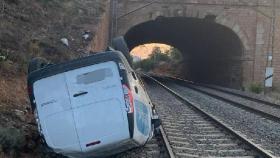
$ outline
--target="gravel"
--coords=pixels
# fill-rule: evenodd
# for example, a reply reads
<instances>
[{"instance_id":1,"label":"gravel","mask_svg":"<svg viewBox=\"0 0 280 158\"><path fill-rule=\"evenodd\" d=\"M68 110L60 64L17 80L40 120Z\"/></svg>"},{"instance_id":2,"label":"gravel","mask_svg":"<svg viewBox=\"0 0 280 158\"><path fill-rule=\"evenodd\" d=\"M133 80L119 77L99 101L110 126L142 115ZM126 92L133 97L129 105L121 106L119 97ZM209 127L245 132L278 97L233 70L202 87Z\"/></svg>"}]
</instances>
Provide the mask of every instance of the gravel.
<instances>
[{"instance_id":1,"label":"gravel","mask_svg":"<svg viewBox=\"0 0 280 158\"><path fill-rule=\"evenodd\" d=\"M165 83L170 88L174 90L193 102L197 103L201 108L214 115L229 125L234 129L241 132L254 142L261 145L264 148L271 151L275 156L280 156L280 124L261 117L261 116L255 114L239 108L233 106L229 104L193 90L188 88L171 83Z\"/></svg>"},{"instance_id":2,"label":"gravel","mask_svg":"<svg viewBox=\"0 0 280 158\"><path fill-rule=\"evenodd\" d=\"M214 157L233 156L249 156L256 155L256 153L252 153L247 146L240 146L241 142L218 125L211 121L209 121L207 117L196 111L191 107L186 105L177 99L171 94L156 84L148 83L146 88L151 98L162 121L162 125L165 131L170 142L170 144L176 156L181 157L189 156L194 157L201 157L210 156Z\"/></svg>"},{"instance_id":3,"label":"gravel","mask_svg":"<svg viewBox=\"0 0 280 158\"><path fill-rule=\"evenodd\" d=\"M259 99L265 101L273 103L278 104L280 105L280 100L275 98L273 98L269 96L261 94L257 94L247 91L242 91L234 89L228 88L223 87L214 85L208 85L208 86L219 89L226 91L235 93L243 95L250 97Z\"/></svg>"},{"instance_id":4,"label":"gravel","mask_svg":"<svg viewBox=\"0 0 280 158\"><path fill-rule=\"evenodd\" d=\"M164 148L161 136L157 135L158 136L154 136L145 146L133 149L116 155L108 157L109 158L146 158L168 158L168 156L165 148Z\"/></svg>"},{"instance_id":5,"label":"gravel","mask_svg":"<svg viewBox=\"0 0 280 158\"><path fill-rule=\"evenodd\" d=\"M251 108L259 110L272 115L280 118L280 106L272 106L257 102L249 100L248 99L237 96L230 94L222 92L208 88L197 86L191 86L193 87L200 90L207 92L211 94L214 94L219 96L230 100L241 104Z\"/></svg>"}]
</instances>

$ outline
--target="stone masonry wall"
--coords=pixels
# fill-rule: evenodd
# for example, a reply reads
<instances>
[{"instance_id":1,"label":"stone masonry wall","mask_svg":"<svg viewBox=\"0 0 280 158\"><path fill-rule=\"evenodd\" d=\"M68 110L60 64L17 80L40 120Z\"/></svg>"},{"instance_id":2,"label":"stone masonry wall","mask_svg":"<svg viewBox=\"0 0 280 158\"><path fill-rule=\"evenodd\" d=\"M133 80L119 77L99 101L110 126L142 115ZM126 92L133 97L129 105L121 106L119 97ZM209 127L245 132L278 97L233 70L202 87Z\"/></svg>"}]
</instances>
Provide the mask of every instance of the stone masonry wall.
<instances>
[{"instance_id":1,"label":"stone masonry wall","mask_svg":"<svg viewBox=\"0 0 280 158\"><path fill-rule=\"evenodd\" d=\"M273 4L273 0L161 0L140 9L136 8L150 4L151 0L118 0L117 16L122 18L118 18L118 26L117 35L123 35L132 27L138 24L151 20L153 20L159 16L172 17L182 16L183 17L190 17L203 18L207 15L211 14L216 16L216 23L226 26L232 29L232 31L236 33L242 42L244 47L244 52L241 59L243 63L243 81L245 87L254 82L262 84L264 83L266 65L267 67L271 63L267 63L267 56L269 52L273 52L273 62L272 64L275 70L274 79L274 88L280 88L280 7L280 1L276 0L276 17L274 39L274 44L272 47L272 38L273 29L272 31ZM125 16L121 16L130 12L132 13ZM130 11L137 9L134 13Z\"/></svg>"}]
</instances>

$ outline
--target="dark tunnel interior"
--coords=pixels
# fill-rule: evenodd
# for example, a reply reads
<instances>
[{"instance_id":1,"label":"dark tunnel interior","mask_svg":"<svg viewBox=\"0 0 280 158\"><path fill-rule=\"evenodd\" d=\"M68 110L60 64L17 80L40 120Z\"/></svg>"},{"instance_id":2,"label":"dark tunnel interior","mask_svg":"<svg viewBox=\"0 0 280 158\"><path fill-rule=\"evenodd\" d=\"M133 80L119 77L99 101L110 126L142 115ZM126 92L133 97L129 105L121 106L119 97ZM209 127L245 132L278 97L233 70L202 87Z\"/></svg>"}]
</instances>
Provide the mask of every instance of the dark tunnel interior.
<instances>
[{"instance_id":1,"label":"dark tunnel interior","mask_svg":"<svg viewBox=\"0 0 280 158\"><path fill-rule=\"evenodd\" d=\"M168 18L164 17L160 17L155 20L142 23L131 28L124 36L130 50L139 45L150 43L162 43L170 45L177 48L182 52L184 59L184 65L185 69L181 73L184 78L197 82L203 83L214 84L239 89L242 85L242 65L241 58L243 51L243 46L238 36L230 29L215 22L215 17L212 17L203 19L179 17Z\"/></svg>"}]
</instances>

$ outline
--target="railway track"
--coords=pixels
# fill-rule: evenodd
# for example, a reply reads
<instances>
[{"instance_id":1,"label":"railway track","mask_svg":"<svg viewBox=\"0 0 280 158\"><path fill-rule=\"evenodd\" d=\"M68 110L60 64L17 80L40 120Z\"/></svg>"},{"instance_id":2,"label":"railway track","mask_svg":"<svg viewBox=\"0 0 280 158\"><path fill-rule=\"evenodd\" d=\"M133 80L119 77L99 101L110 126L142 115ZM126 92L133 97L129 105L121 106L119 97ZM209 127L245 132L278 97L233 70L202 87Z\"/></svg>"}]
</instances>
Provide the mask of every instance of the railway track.
<instances>
[{"instance_id":1,"label":"railway track","mask_svg":"<svg viewBox=\"0 0 280 158\"><path fill-rule=\"evenodd\" d=\"M237 158L260 158L264 157L272 158L276 157L268 151L264 149L257 144L254 143L239 132L230 127L218 118L203 110L198 106L158 81L154 78L146 77L145 79L149 93L153 102L156 106L156 109L162 121L162 125L160 128L160 133L155 136L151 141L147 143L144 147L135 149L113 156L114 157L123 157L127 158L134 157L165 158L169 157L173 158L178 157L186 158L193 157L203 157L216 158L220 157Z\"/></svg>"},{"instance_id":2,"label":"railway track","mask_svg":"<svg viewBox=\"0 0 280 158\"><path fill-rule=\"evenodd\" d=\"M146 145L140 148L133 149L119 154L115 155L109 158L147 158L170 158L169 153L166 147L166 143L164 138L165 134L163 133L162 128L161 128L160 132L153 137Z\"/></svg>"},{"instance_id":3,"label":"railway track","mask_svg":"<svg viewBox=\"0 0 280 158\"><path fill-rule=\"evenodd\" d=\"M220 88L207 85L203 84L195 84L189 81L184 80L176 78L168 77L168 79L174 81L179 84L187 87L199 92L215 98L226 102L231 104L232 105L255 113L261 116L276 122L280 122L280 105L275 103L271 102L261 99L231 91Z\"/></svg>"},{"instance_id":4,"label":"railway track","mask_svg":"<svg viewBox=\"0 0 280 158\"><path fill-rule=\"evenodd\" d=\"M273 107L278 108L280 108L280 104L273 102L267 99L261 98L257 97L259 96L253 95L255 96L247 94L246 93L238 92L234 90L232 90L225 88L212 85L202 84L198 84L201 85L203 87L218 91L229 94L243 98L263 104Z\"/></svg>"},{"instance_id":5,"label":"railway track","mask_svg":"<svg viewBox=\"0 0 280 158\"><path fill-rule=\"evenodd\" d=\"M178 83L192 85L197 85L195 86L206 88L217 91L232 95L243 98L249 100L259 103L267 105L275 108L279 108L280 110L280 104L273 101L271 99L259 97L258 95L245 93L245 92L233 89L227 88L222 87L213 85L199 83L195 83L191 81L183 79L170 76L161 76L155 75L156 77L168 79L174 81Z\"/></svg>"},{"instance_id":6,"label":"railway track","mask_svg":"<svg viewBox=\"0 0 280 158\"><path fill-rule=\"evenodd\" d=\"M168 151L172 157L241 157L245 158L256 157L274 157L273 155L258 145L249 140L244 136L230 127L214 116L199 108L195 103L191 102L167 87L155 79L148 78L154 82L148 81L149 85L150 94L153 101L158 104L157 109L158 113L162 120L162 127L166 134L166 140L170 147ZM159 94L162 96L155 96ZM161 89L158 85L162 87Z\"/></svg>"},{"instance_id":7,"label":"railway track","mask_svg":"<svg viewBox=\"0 0 280 158\"><path fill-rule=\"evenodd\" d=\"M218 86L205 84L199 83L195 83L191 81L179 78L168 76L164 76L163 78L171 79L172 80L179 83L187 84L192 85L197 85L195 86L206 88L217 91L232 95L243 98L249 100L259 103L267 105L275 108L279 108L280 110L280 104L273 101L270 99L257 96L259 95L253 94L249 94L242 91L228 88L226 88ZM161 76L156 76L159 77L163 77Z\"/></svg>"}]
</instances>

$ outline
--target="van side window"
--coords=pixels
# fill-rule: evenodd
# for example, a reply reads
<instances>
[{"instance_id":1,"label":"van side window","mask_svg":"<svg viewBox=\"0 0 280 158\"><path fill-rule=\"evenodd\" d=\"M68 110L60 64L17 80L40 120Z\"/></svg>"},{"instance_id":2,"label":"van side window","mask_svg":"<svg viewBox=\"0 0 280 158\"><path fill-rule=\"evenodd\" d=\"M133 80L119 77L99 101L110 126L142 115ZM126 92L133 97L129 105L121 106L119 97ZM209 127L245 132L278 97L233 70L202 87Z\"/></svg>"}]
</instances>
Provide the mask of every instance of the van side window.
<instances>
[{"instance_id":1,"label":"van side window","mask_svg":"<svg viewBox=\"0 0 280 158\"><path fill-rule=\"evenodd\" d=\"M135 80L137 80L137 78L135 72L132 71L132 75Z\"/></svg>"},{"instance_id":2,"label":"van side window","mask_svg":"<svg viewBox=\"0 0 280 158\"><path fill-rule=\"evenodd\" d=\"M78 76L77 76L76 80L77 78L77 84L90 84L101 81L106 80L104 79L109 78L113 76L113 73L111 69L107 68L102 68L104 69L101 69L90 72L85 73Z\"/></svg>"}]
</instances>

